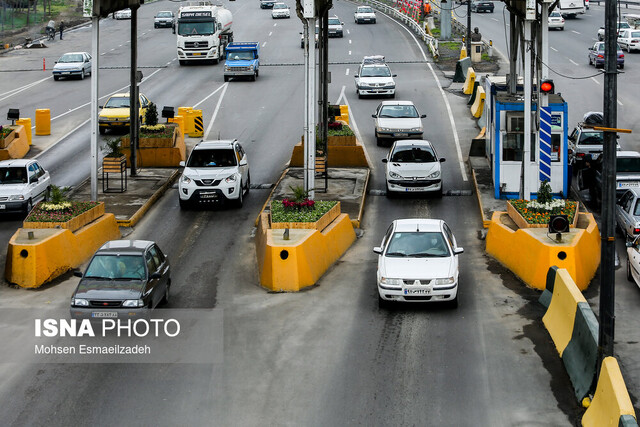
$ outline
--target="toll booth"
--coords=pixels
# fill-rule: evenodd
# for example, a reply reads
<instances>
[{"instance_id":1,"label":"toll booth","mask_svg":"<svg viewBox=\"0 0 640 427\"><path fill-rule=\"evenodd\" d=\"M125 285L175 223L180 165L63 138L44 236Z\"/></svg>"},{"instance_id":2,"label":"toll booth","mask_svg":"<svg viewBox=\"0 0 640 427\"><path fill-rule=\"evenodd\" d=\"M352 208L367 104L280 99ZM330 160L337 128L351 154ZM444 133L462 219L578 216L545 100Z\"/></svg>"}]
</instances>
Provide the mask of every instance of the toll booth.
<instances>
[{"instance_id":1,"label":"toll booth","mask_svg":"<svg viewBox=\"0 0 640 427\"><path fill-rule=\"evenodd\" d=\"M485 154L490 163L494 188L495 199L519 198L523 170L524 138L524 91L520 80L515 94L509 94L505 76L486 76L484 83L486 96L483 117L486 122L486 137ZM545 112L541 113L545 121L538 120L536 112L537 104L532 102L532 131L528 183L533 192L529 197L534 200L543 176L548 177L554 196L566 198L569 190L568 151L568 113L567 104L559 94L548 94L549 104ZM540 144L541 126L548 132L543 132L543 142L548 140L549 144Z\"/></svg>"}]
</instances>

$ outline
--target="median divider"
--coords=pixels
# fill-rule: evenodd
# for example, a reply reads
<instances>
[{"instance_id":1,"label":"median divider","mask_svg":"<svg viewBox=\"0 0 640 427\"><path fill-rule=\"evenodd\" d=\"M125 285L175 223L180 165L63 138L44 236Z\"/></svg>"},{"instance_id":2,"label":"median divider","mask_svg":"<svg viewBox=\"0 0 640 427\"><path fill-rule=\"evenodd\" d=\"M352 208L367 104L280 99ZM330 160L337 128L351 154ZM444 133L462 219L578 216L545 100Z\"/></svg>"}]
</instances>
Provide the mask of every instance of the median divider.
<instances>
[{"instance_id":1,"label":"median divider","mask_svg":"<svg viewBox=\"0 0 640 427\"><path fill-rule=\"evenodd\" d=\"M28 152L30 148L26 128L22 125L12 125L8 128L14 129L12 133L0 143L0 160L17 159L23 158Z\"/></svg>"},{"instance_id":2,"label":"median divider","mask_svg":"<svg viewBox=\"0 0 640 427\"><path fill-rule=\"evenodd\" d=\"M467 95L470 95L474 93L474 85L476 82L476 75L474 69L471 67L469 67L466 74L466 79L463 88L463 93Z\"/></svg>"},{"instance_id":3,"label":"median divider","mask_svg":"<svg viewBox=\"0 0 640 427\"><path fill-rule=\"evenodd\" d=\"M472 115L476 118L480 118L483 112L484 108L485 96L485 92L483 88L479 86L476 93L476 98L470 110Z\"/></svg>"},{"instance_id":4,"label":"median divider","mask_svg":"<svg viewBox=\"0 0 640 427\"><path fill-rule=\"evenodd\" d=\"M582 426L587 427L596 427L637 426L637 418L617 361L614 357L606 357L603 361L593 400L582 417Z\"/></svg>"}]
</instances>

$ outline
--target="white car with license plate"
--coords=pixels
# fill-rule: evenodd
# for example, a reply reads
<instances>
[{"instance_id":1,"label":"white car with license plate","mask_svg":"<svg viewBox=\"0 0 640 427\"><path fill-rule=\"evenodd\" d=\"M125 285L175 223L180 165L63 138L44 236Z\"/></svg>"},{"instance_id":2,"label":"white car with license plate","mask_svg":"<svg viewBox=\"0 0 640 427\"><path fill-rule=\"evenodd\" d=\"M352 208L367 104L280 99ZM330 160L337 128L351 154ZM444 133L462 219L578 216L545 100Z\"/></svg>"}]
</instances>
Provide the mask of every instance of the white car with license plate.
<instances>
[{"instance_id":1,"label":"white car with license plate","mask_svg":"<svg viewBox=\"0 0 640 427\"><path fill-rule=\"evenodd\" d=\"M91 60L92 58L90 54L86 52L69 52L61 56L55 64L53 68L52 73L54 80L57 81L61 78L68 78L72 77L82 79L92 74L92 65Z\"/></svg>"},{"instance_id":2,"label":"white car with license plate","mask_svg":"<svg viewBox=\"0 0 640 427\"><path fill-rule=\"evenodd\" d=\"M548 19L548 27L549 29L553 29L564 30L565 20L560 13L561 12L554 11L549 14Z\"/></svg>"},{"instance_id":3,"label":"white car with license plate","mask_svg":"<svg viewBox=\"0 0 640 427\"><path fill-rule=\"evenodd\" d=\"M435 149L429 141L423 140L399 140L394 143L387 157L382 160L385 165L386 193L389 198L394 194L413 192L427 192L442 196L443 187L441 165L445 158L439 158Z\"/></svg>"},{"instance_id":4,"label":"white car with license plate","mask_svg":"<svg viewBox=\"0 0 640 427\"><path fill-rule=\"evenodd\" d=\"M385 141L390 143L399 139L421 139L423 132L423 128L421 120L427 116L424 114L420 115L412 101L383 101L377 108L373 115L375 128L375 136L377 145L381 145Z\"/></svg>"},{"instance_id":5,"label":"white car with license plate","mask_svg":"<svg viewBox=\"0 0 640 427\"><path fill-rule=\"evenodd\" d=\"M31 159L14 159L8 160L0 161L0 213L11 212L23 212L28 214L36 203L42 200L46 200L49 196L51 185L49 172L42 167L37 160Z\"/></svg>"},{"instance_id":6,"label":"white car with license plate","mask_svg":"<svg viewBox=\"0 0 640 427\"><path fill-rule=\"evenodd\" d=\"M242 207L244 198L248 194L250 186L250 175L247 155L238 140L204 141L197 144L193 149L186 163L180 162L184 169L178 187L180 208L186 208L191 206L230 202L235 203L238 207Z\"/></svg>"},{"instance_id":7,"label":"white car with license plate","mask_svg":"<svg viewBox=\"0 0 640 427\"><path fill-rule=\"evenodd\" d=\"M358 6L354 14L354 22L357 24L365 23L369 23L376 24L376 16L375 12L372 7L368 6Z\"/></svg>"},{"instance_id":8,"label":"white car with license plate","mask_svg":"<svg viewBox=\"0 0 640 427\"><path fill-rule=\"evenodd\" d=\"M627 29L625 30L621 30L618 36L617 40L618 44L621 48L626 50L630 53L634 50L640 50L640 29Z\"/></svg>"},{"instance_id":9,"label":"white car with license plate","mask_svg":"<svg viewBox=\"0 0 640 427\"><path fill-rule=\"evenodd\" d=\"M389 67L384 61L384 56L377 55L377 56L365 56L362 63L359 67L357 74L354 75L355 81L356 92L359 98L365 96L387 96L393 98L395 97L396 85L394 78L397 75L392 73Z\"/></svg>"},{"instance_id":10,"label":"white car with license plate","mask_svg":"<svg viewBox=\"0 0 640 427\"><path fill-rule=\"evenodd\" d=\"M640 287L640 236L636 236L634 240L626 243L627 249L627 277L629 281L633 282Z\"/></svg>"},{"instance_id":11,"label":"white car with license plate","mask_svg":"<svg viewBox=\"0 0 640 427\"><path fill-rule=\"evenodd\" d=\"M387 230L380 246L373 248L374 253L378 254L377 285L379 306L385 307L390 302L447 302L453 307L458 307L458 289L459 267L458 256L464 252L463 248L459 247L451 229L442 219L399 219L393 221Z\"/></svg>"},{"instance_id":12,"label":"white car with license plate","mask_svg":"<svg viewBox=\"0 0 640 427\"><path fill-rule=\"evenodd\" d=\"M619 200L616 202L615 213L616 224L623 234L628 240L640 235L640 188L631 188L623 193Z\"/></svg>"},{"instance_id":13,"label":"white car with license plate","mask_svg":"<svg viewBox=\"0 0 640 427\"><path fill-rule=\"evenodd\" d=\"M290 10L289 6L284 3L279 2L274 4L271 14L273 19L284 18L290 18Z\"/></svg>"}]
</instances>

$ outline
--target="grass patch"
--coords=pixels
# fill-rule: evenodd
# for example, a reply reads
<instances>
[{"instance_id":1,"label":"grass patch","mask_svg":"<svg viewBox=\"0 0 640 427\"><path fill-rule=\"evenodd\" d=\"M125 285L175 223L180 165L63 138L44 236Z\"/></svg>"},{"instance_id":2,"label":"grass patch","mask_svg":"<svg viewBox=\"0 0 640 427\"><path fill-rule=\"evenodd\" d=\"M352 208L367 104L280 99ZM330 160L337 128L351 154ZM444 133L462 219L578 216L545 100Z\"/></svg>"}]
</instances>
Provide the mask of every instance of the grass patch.
<instances>
[{"instance_id":1,"label":"grass patch","mask_svg":"<svg viewBox=\"0 0 640 427\"><path fill-rule=\"evenodd\" d=\"M328 136L353 136L355 135L353 131L349 126L344 126L344 125L339 129L335 129L329 128L328 131Z\"/></svg>"},{"instance_id":2,"label":"grass patch","mask_svg":"<svg viewBox=\"0 0 640 427\"><path fill-rule=\"evenodd\" d=\"M299 209L285 208L282 201L276 200L271 202L271 222L316 222L332 208L337 204L337 201L316 201L314 207L310 209L306 208Z\"/></svg>"},{"instance_id":3,"label":"grass patch","mask_svg":"<svg viewBox=\"0 0 640 427\"><path fill-rule=\"evenodd\" d=\"M461 49L462 43L460 42L448 41L444 41L446 42L439 42L438 46L441 47L452 50L457 50Z\"/></svg>"}]
</instances>

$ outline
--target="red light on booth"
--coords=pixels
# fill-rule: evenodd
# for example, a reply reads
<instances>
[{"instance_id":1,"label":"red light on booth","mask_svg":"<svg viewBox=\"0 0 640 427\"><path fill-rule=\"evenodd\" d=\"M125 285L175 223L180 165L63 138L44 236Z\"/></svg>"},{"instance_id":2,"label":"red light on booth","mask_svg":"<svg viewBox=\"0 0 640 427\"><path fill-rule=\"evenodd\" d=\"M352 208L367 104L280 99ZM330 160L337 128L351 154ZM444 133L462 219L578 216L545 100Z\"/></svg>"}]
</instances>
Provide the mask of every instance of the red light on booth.
<instances>
[{"instance_id":1,"label":"red light on booth","mask_svg":"<svg viewBox=\"0 0 640 427\"><path fill-rule=\"evenodd\" d=\"M554 85L553 80L542 80L540 84L540 91L543 93L549 94L553 94L555 89Z\"/></svg>"}]
</instances>

